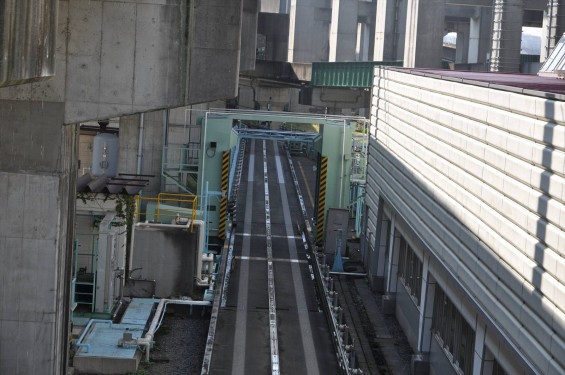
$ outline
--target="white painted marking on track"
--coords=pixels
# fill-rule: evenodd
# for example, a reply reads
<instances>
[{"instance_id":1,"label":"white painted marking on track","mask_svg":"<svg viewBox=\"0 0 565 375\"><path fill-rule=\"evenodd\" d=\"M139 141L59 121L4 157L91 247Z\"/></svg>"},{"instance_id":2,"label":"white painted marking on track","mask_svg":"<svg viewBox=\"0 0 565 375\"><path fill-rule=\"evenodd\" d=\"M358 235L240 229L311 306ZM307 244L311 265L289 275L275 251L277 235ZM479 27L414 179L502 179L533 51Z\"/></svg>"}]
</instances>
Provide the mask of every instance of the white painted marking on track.
<instances>
[{"instance_id":1,"label":"white painted marking on track","mask_svg":"<svg viewBox=\"0 0 565 375\"><path fill-rule=\"evenodd\" d=\"M291 235L271 235L271 238L293 239L297 239L297 240L302 238L301 236ZM260 237L258 238L266 237L266 235L264 234L257 234L247 233L243 232L245 233L236 233L236 236L251 237Z\"/></svg>"},{"instance_id":2,"label":"white painted marking on track","mask_svg":"<svg viewBox=\"0 0 565 375\"><path fill-rule=\"evenodd\" d=\"M249 165L248 174L248 181L252 181L255 179L253 178L254 172L254 154L250 155Z\"/></svg>"},{"instance_id":3,"label":"white painted marking on track","mask_svg":"<svg viewBox=\"0 0 565 375\"><path fill-rule=\"evenodd\" d=\"M275 262L279 262L298 263L309 263L305 260L295 259L274 258L273 258L272 261ZM269 259L265 257L261 257L241 256L235 256L236 259L243 260L249 260L264 261L268 261Z\"/></svg>"},{"instance_id":4,"label":"white painted marking on track","mask_svg":"<svg viewBox=\"0 0 565 375\"><path fill-rule=\"evenodd\" d=\"M285 182L282 167L281 163L280 156L276 155L275 158L276 167L278 178L278 183L280 184L284 184ZM275 149L277 146L275 142L275 144Z\"/></svg>"}]
</instances>

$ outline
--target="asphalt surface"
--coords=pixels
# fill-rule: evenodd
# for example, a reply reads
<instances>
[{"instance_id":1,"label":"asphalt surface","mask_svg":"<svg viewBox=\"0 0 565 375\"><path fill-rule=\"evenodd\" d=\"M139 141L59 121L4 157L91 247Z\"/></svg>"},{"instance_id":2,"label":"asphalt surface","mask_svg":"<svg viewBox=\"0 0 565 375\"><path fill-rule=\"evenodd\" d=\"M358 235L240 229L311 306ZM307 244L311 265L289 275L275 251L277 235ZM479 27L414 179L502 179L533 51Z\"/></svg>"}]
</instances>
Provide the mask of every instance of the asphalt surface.
<instances>
[{"instance_id":1,"label":"asphalt surface","mask_svg":"<svg viewBox=\"0 0 565 375\"><path fill-rule=\"evenodd\" d=\"M253 140L248 143L238 195L237 219L234 249L234 257L225 306L220 309L210 370L211 374L261 374L272 373L272 357L278 355L281 374L338 374L339 370L328 326L323 312L319 309L315 286L310 273L304 247L297 226L303 219L285 153L279 144L272 141L265 141L266 158L263 157L263 141ZM270 330L269 303L269 289L273 290L276 303L276 350L272 350L273 335ZM268 263L271 259L275 286L268 288ZM267 218L270 222L272 248L270 258L267 243ZM268 182L268 205L266 205L265 183ZM267 173L265 179L264 170L265 160ZM270 217L265 213L270 208Z\"/></svg>"}]
</instances>

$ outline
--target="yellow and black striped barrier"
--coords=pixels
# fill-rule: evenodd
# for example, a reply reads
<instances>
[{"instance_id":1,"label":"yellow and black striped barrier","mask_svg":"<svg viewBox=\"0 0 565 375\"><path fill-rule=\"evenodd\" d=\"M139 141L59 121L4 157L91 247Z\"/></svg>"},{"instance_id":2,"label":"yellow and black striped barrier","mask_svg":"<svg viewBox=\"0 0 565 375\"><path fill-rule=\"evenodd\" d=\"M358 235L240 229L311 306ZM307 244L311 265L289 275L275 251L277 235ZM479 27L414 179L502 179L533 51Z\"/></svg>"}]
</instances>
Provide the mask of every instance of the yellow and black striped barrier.
<instances>
[{"instance_id":1,"label":"yellow and black striped barrier","mask_svg":"<svg viewBox=\"0 0 565 375\"><path fill-rule=\"evenodd\" d=\"M221 183L221 190L223 194L221 199L220 206L220 213L218 231L218 235L220 239L225 239L225 228L227 208L227 197L229 177L230 153L229 151L224 151L222 155Z\"/></svg>"},{"instance_id":2,"label":"yellow and black striped barrier","mask_svg":"<svg viewBox=\"0 0 565 375\"><path fill-rule=\"evenodd\" d=\"M318 207L316 226L316 244L322 245L323 241L325 214L326 187L327 177L328 159L326 156L322 156L320 166L319 189L318 200L317 209Z\"/></svg>"}]
</instances>

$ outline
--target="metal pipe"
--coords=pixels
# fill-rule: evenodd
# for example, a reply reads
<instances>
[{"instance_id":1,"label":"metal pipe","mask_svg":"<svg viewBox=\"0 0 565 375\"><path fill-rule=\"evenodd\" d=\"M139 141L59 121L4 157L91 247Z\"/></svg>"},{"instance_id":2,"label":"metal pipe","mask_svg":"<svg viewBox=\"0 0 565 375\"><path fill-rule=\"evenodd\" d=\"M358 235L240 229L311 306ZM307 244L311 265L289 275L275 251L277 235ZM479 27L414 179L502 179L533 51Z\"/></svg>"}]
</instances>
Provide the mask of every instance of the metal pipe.
<instances>
[{"instance_id":1,"label":"metal pipe","mask_svg":"<svg viewBox=\"0 0 565 375\"><path fill-rule=\"evenodd\" d=\"M80 336L75 342L74 344L77 348L81 348L82 347L86 348L87 353L90 348L90 344L86 344L82 343L82 342L91 329L93 323L100 323L109 324L110 328L114 328L113 325L114 325L112 321L111 320L97 319L90 319Z\"/></svg>"},{"instance_id":2,"label":"metal pipe","mask_svg":"<svg viewBox=\"0 0 565 375\"><path fill-rule=\"evenodd\" d=\"M142 170L143 147L144 135L144 113L140 113L139 132L139 140L137 158L137 167L136 172L139 176L141 174Z\"/></svg>"},{"instance_id":3,"label":"metal pipe","mask_svg":"<svg viewBox=\"0 0 565 375\"><path fill-rule=\"evenodd\" d=\"M204 120L204 131L202 139L203 145L203 146L200 151L201 152L202 168L200 175L201 181L202 179L200 192L201 193L201 195L204 190L204 173L205 169L206 153L206 146L207 138L206 140L207 126L208 112L206 112ZM202 199L201 207L202 213L206 209L207 209L204 205L204 199Z\"/></svg>"},{"instance_id":4,"label":"metal pipe","mask_svg":"<svg viewBox=\"0 0 565 375\"><path fill-rule=\"evenodd\" d=\"M166 178L165 175L166 170L165 169L167 165L168 159L168 145L169 123L169 118L170 116L169 109L165 109L163 113L163 148L161 166L161 191L165 191Z\"/></svg>"},{"instance_id":5,"label":"metal pipe","mask_svg":"<svg viewBox=\"0 0 565 375\"><path fill-rule=\"evenodd\" d=\"M346 121L345 119L343 123L342 142L341 166L340 183L339 203L339 207L342 207L342 200L344 180L344 173L345 153L345 133Z\"/></svg>"},{"instance_id":6,"label":"metal pipe","mask_svg":"<svg viewBox=\"0 0 565 375\"><path fill-rule=\"evenodd\" d=\"M368 275L366 273L362 273L346 272L338 272L330 271L329 274L334 275L340 275L357 276L364 276Z\"/></svg>"}]
</instances>

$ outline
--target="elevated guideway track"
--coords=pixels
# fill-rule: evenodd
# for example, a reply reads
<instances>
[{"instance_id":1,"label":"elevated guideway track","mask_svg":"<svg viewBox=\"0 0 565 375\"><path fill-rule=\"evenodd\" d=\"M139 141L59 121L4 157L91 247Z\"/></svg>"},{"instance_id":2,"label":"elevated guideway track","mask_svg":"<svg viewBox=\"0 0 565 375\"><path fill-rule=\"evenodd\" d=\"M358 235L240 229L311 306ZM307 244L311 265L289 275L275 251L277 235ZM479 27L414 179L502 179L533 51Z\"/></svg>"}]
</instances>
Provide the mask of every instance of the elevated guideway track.
<instances>
[{"instance_id":1,"label":"elevated guideway track","mask_svg":"<svg viewBox=\"0 0 565 375\"><path fill-rule=\"evenodd\" d=\"M317 294L315 280L303 237L295 224L304 222L304 216L295 188L289 165L286 152L281 152L283 143L271 140L248 139L237 195L237 213L230 237L232 245L226 270L229 276L219 299L219 308L216 319L213 346L206 371L211 374L337 374L341 372L328 322Z\"/></svg>"}]
</instances>

